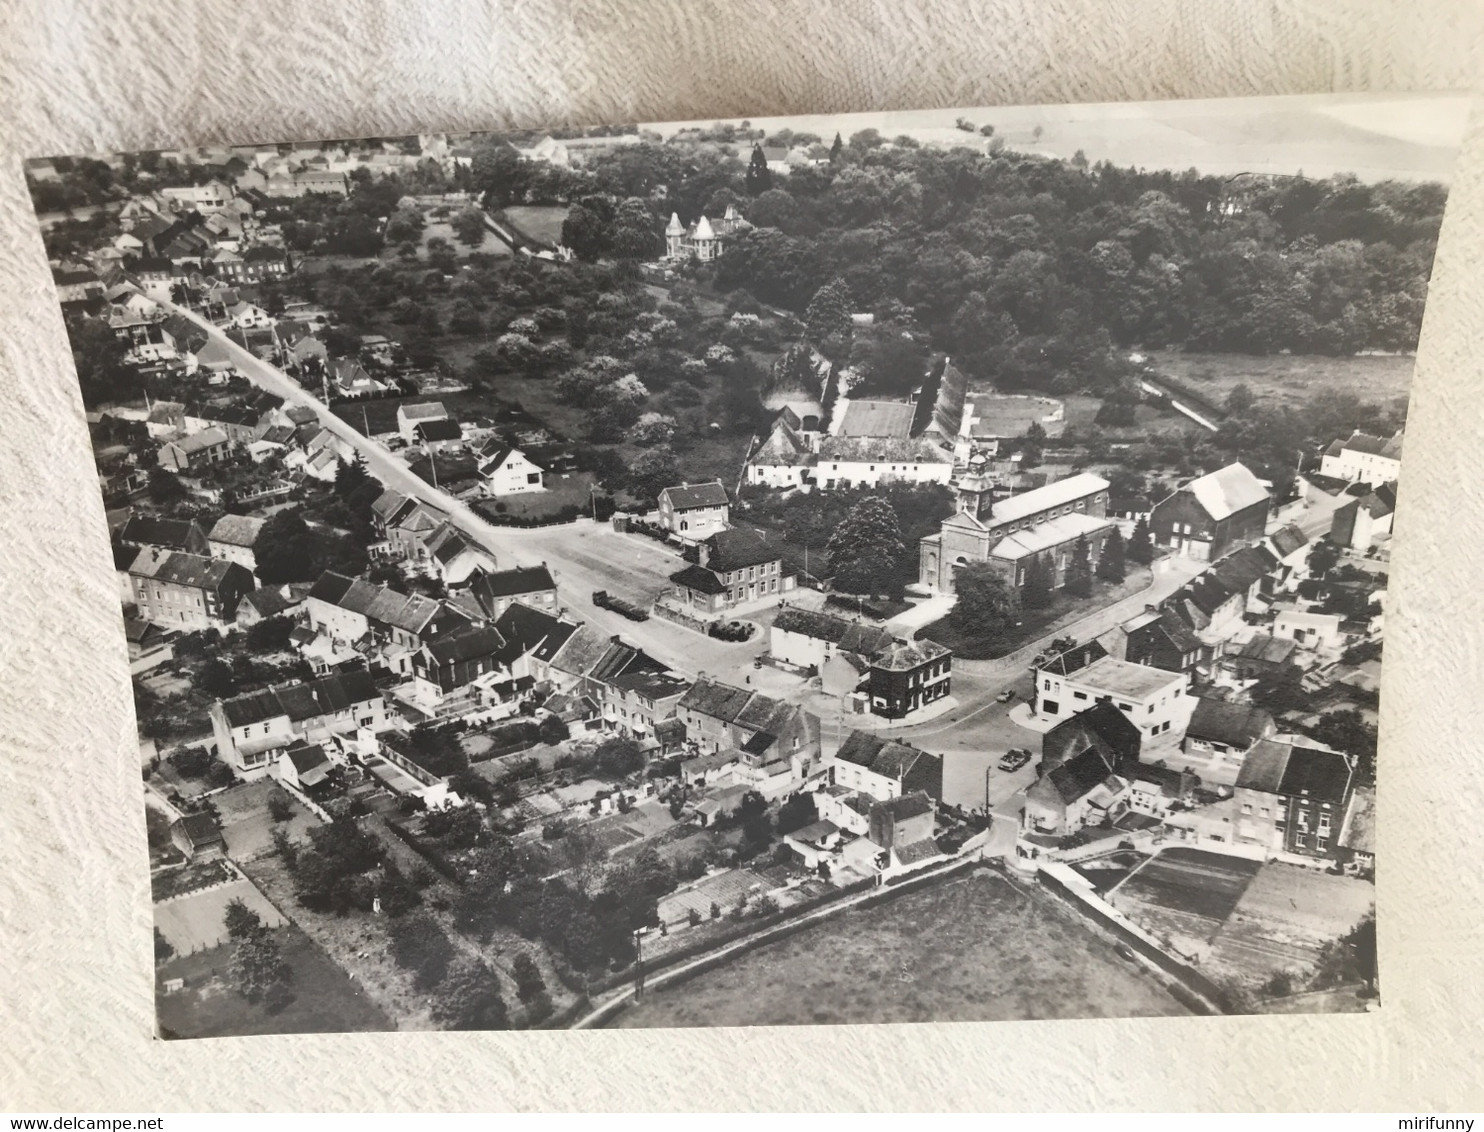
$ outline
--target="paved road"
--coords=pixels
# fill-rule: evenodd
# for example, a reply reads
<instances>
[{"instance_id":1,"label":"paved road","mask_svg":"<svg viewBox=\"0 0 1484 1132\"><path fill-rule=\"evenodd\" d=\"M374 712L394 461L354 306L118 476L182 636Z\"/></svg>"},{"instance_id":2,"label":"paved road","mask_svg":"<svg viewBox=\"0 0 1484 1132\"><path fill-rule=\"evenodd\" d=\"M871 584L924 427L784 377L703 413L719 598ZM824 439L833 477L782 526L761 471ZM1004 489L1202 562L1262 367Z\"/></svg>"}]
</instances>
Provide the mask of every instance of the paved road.
<instances>
[{"instance_id":1,"label":"paved road","mask_svg":"<svg viewBox=\"0 0 1484 1132\"><path fill-rule=\"evenodd\" d=\"M642 648L679 671L739 679L763 645L757 640L746 643L722 642L657 619L637 623L591 604L591 592L601 589L647 603L683 564L674 550L642 537L616 534L610 526L585 519L572 524L542 528L501 527L489 523L461 501L414 475L400 457L355 429L287 374L238 345L211 323L188 309L165 303L226 345L236 368L244 377L290 404L313 409L324 426L363 455L369 472L387 486L441 509L477 543L494 554L501 568L550 564L559 584L562 602L574 616Z\"/></svg>"}]
</instances>

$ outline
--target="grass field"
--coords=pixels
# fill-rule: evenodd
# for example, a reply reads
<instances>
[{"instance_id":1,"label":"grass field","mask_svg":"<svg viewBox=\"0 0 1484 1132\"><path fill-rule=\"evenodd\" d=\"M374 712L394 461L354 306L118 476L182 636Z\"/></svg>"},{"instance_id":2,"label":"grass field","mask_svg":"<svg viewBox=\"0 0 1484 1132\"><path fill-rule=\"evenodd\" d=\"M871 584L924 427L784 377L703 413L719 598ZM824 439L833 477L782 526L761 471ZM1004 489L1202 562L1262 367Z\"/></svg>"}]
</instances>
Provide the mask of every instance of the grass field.
<instances>
[{"instance_id":1,"label":"grass field","mask_svg":"<svg viewBox=\"0 0 1484 1132\"><path fill-rule=\"evenodd\" d=\"M1157 351L1149 356L1153 369L1177 379L1221 404L1236 385L1246 384L1262 403L1300 406L1322 389L1345 392L1382 405L1408 394L1416 359L1410 356L1374 356L1334 357L1302 355L1255 356L1235 354L1211 354Z\"/></svg>"},{"instance_id":2,"label":"grass field","mask_svg":"<svg viewBox=\"0 0 1484 1132\"><path fill-rule=\"evenodd\" d=\"M541 517L555 514L563 508L574 505L584 509L590 509L592 494L596 481L590 473L579 472L558 474L547 473L544 479L545 491L511 495L500 499L482 502L475 508L498 522L501 516L520 516Z\"/></svg>"},{"instance_id":3,"label":"grass field","mask_svg":"<svg viewBox=\"0 0 1484 1132\"><path fill-rule=\"evenodd\" d=\"M237 1036L280 1033L371 1032L396 1029L386 1015L299 929L285 926L272 933L292 971L293 1000L277 1014L245 1001L226 981L233 948L223 947L171 960L158 969L157 980L185 979L184 989L176 994L157 994L157 1017L164 1036L178 1038Z\"/></svg>"},{"instance_id":4,"label":"grass field","mask_svg":"<svg viewBox=\"0 0 1484 1132\"><path fill-rule=\"evenodd\" d=\"M777 1025L1185 1015L1189 1013L1149 975L1129 965L1068 911L1040 897L1021 892L1000 877L984 872L915 891L874 907L850 911L668 989L649 991L643 1004L620 1013L613 1024L623 1028L677 1026Z\"/></svg>"},{"instance_id":5,"label":"grass field","mask_svg":"<svg viewBox=\"0 0 1484 1132\"><path fill-rule=\"evenodd\" d=\"M519 205L506 207L502 212L511 224L527 237L554 245L560 245L562 226L569 210L562 206L534 206Z\"/></svg>"},{"instance_id":6,"label":"grass field","mask_svg":"<svg viewBox=\"0 0 1484 1132\"><path fill-rule=\"evenodd\" d=\"M1260 862L1191 849L1169 848L1152 858L1111 893L1110 902L1146 930L1187 954L1203 952L1237 905L1260 868Z\"/></svg>"}]
</instances>

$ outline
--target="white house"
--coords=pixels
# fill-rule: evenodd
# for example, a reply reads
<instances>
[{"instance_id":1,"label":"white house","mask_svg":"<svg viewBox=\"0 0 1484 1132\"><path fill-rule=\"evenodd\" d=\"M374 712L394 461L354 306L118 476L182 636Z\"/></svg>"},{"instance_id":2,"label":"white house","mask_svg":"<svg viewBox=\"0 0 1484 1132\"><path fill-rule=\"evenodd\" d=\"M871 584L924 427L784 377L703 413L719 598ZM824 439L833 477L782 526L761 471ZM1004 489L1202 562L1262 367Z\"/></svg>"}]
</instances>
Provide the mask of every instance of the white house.
<instances>
[{"instance_id":1,"label":"white house","mask_svg":"<svg viewBox=\"0 0 1484 1132\"><path fill-rule=\"evenodd\" d=\"M729 525L729 499L725 488L718 480L705 483L687 484L663 489L658 496L659 521L669 532L689 541L701 541Z\"/></svg>"},{"instance_id":2,"label":"white house","mask_svg":"<svg viewBox=\"0 0 1484 1132\"><path fill-rule=\"evenodd\" d=\"M240 329L259 329L271 327L274 320L260 307L255 304L244 301L240 301L226 309L230 326Z\"/></svg>"},{"instance_id":3,"label":"white house","mask_svg":"<svg viewBox=\"0 0 1484 1132\"><path fill-rule=\"evenodd\" d=\"M1174 729L1183 730L1194 707L1194 699L1189 694L1190 676L1183 672L1172 672L1105 656L1065 676L1044 668L1036 671L1035 710L1040 716L1056 719L1070 718L1101 701L1109 701L1148 738L1163 735Z\"/></svg>"},{"instance_id":4,"label":"white house","mask_svg":"<svg viewBox=\"0 0 1484 1132\"><path fill-rule=\"evenodd\" d=\"M1274 622L1273 635L1278 638L1294 640L1300 648L1313 649L1338 647L1342 641L1340 627L1342 619L1339 615L1305 612L1294 609L1278 609Z\"/></svg>"},{"instance_id":5,"label":"white house","mask_svg":"<svg viewBox=\"0 0 1484 1132\"><path fill-rule=\"evenodd\" d=\"M544 491L543 469L529 460L519 449L496 442L485 448L480 454L477 467L485 495L496 498L514 494Z\"/></svg>"},{"instance_id":6,"label":"white house","mask_svg":"<svg viewBox=\"0 0 1484 1132\"><path fill-rule=\"evenodd\" d=\"M203 185L179 186L165 187L159 191L162 196L199 211L218 210L227 206L233 199L235 195L233 188L224 182L215 179Z\"/></svg>"},{"instance_id":7,"label":"white house","mask_svg":"<svg viewBox=\"0 0 1484 1132\"><path fill-rule=\"evenodd\" d=\"M1389 439L1368 435L1357 430L1347 439L1334 441L1326 450L1321 459L1321 474L1333 478L1377 484L1394 482L1399 478L1403 432L1399 431Z\"/></svg>"},{"instance_id":8,"label":"white house","mask_svg":"<svg viewBox=\"0 0 1484 1132\"><path fill-rule=\"evenodd\" d=\"M446 419L449 415L441 402L429 402L414 404L402 404L397 409L397 430L402 439L409 444L417 443L416 429L418 425L427 422Z\"/></svg>"}]
</instances>

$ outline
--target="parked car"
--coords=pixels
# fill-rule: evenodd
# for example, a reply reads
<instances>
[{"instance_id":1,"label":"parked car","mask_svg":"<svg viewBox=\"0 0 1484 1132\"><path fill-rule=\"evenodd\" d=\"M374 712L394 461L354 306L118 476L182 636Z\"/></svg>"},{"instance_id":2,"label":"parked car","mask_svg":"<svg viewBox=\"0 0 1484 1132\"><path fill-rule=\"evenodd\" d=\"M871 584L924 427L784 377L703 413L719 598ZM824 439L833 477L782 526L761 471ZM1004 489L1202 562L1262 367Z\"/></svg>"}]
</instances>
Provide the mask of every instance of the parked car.
<instances>
[{"instance_id":1,"label":"parked car","mask_svg":"<svg viewBox=\"0 0 1484 1132\"><path fill-rule=\"evenodd\" d=\"M996 703L1007 703L1015 698L1016 692L1012 689L1006 689L995 697Z\"/></svg>"},{"instance_id":2,"label":"parked car","mask_svg":"<svg viewBox=\"0 0 1484 1132\"><path fill-rule=\"evenodd\" d=\"M1002 771L1011 772L1018 770L1028 764L1033 757L1032 752L1023 748L1012 748L998 761L998 766Z\"/></svg>"}]
</instances>

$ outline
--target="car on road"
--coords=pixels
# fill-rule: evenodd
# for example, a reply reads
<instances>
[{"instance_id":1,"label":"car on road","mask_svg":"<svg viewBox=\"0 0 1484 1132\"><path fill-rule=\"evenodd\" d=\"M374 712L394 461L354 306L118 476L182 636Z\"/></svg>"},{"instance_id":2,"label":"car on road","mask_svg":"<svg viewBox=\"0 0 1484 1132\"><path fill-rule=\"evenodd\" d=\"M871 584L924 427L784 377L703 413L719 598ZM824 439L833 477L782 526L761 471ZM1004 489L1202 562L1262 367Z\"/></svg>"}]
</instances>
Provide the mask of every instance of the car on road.
<instances>
[{"instance_id":1,"label":"car on road","mask_svg":"<svg viewBox=\"0 0 1484 1132\"><path fill-rule=\"evenodd\" d=\"M997 764L1000 770L1008 772L1016 771L1028 764L1033 757L1032 752L1024 748L1012 748L1001 758Z\"/></svg>"},{"instance_id":2,"label":"car on road","mask_svg":"<svg viewBox=\"0 0 1484 1132\"><path fill-rule=\"evenodd\" d=\"M1132 962L1136 962L1136 956L1133 950L1127 944L1119 942L1115 947L1115 951L1119 956L1127 961Z\"/></svg>"},{"instance_id":3,"label":"car on road","mask_svg":"<svg viewBox=\"0 0 1484 1132\"><path fill-rule=\"evenodd\" d=\"M1007 703L1015 698L1016 692L1012 689L1006 689L1000 693L995 697L995 701L1002 704Z\"/></svg>"}]
</instances>

